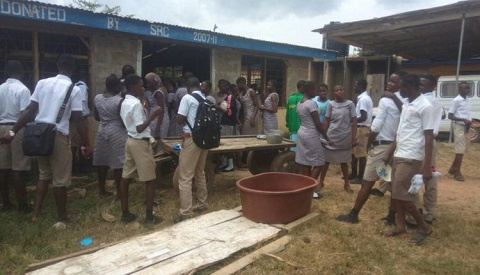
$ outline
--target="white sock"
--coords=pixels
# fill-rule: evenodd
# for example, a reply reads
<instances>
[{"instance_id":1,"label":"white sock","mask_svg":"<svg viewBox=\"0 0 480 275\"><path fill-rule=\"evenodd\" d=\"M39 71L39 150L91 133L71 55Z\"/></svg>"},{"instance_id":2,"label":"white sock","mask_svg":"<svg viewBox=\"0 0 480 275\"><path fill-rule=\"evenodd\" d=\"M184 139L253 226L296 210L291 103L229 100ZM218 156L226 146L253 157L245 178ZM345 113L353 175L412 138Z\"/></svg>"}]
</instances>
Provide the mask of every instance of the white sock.
<instances>
[{"instance_id":1,"label":"white sock","mask_svg":"<svg viewBox=\"0 0 480 275\"><path fill-rule=\"evenodd\" d=\"M223 170L229 170L234 169L233 158L229 159L228 160L228 166Z\"/></svg>"}]
</instances>

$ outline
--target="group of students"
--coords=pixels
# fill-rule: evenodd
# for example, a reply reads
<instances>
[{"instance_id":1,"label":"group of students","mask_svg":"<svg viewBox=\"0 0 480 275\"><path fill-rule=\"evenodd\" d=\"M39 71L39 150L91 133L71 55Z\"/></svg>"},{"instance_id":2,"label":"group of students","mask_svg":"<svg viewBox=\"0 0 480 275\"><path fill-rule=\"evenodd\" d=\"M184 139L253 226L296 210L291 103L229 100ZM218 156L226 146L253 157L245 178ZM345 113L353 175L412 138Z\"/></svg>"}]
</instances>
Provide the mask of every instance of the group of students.
<instances>
[{"instance_id":1,"label":"group of students","mask_svg":"<svg viewBox=\"0 0 480 275\"><path fill-rule=\"evenodd\" d=\"M319 187L314 194L314 198L320 198L319 189L323 187L326 173L330 162L340 163L344 182L344 189L351 193L350 182L361 182L361 188L357 196L354 206L348 214L339 215L336 219L343 222L359 223L358 215L372 192L374 184L379 178L376 167L379 162L393 165L392 181L384 184L392 193L389 213L384 219L386 223L396 227L385 232L385 236L395 237L406 233L406 224L410 223L417 226L416 234L411 238L411 243L420 244L431 234L437 198L437 179L431 175L435 168L436 144L434 139L438 133L441 119L445 119L443 108L434 94L437 79L431 75L420 76L403 72L396 72L390 76L387 89L379 102L378 111L374 119L372 117L373 105L366 89L368 83L364 80L355 81L354 90L358 96L356 104L344 98L344 89L340 84L334 87L334 100L328 102L324 84L318 86L313 82L298 82L299 93L289 96L287 107L287 122L292 138L297 140L297 144L295 161L300 165L300 173L319 180ZM460 170L463 157L469 142L468 129L471 123L468 83L459 83L459 95L454 99L447 118L453 121L456 157L448 172L458 181L464 180ZM419 175L425 185L423 200L423 212L419 211L418 195L408 191L415 175ZM359 172L353 167L352 174L348 175L348 162L356 163L359 158Z\"/></svg>"},{"instance_id":2,"label":"group of students","mask_svg":"<svg viewBox=\"0 0 480 275\"><path fill-rule=\"evenodd\" d=\"M40 169L32 221L37 221L49 184L52 183L57 209L58 221L67 221L67 187L71 184L73 155L79 147L84 158L93 157L92 164L97 167L100 197L113 195L105 187L108 169L113 170L114 180L122 211L121 220L126 223L136 220L138 215L130 212L128 200L129 184L133 178L145 183L146 193L146 208L145 221L154 224L161 222L162 218L153 214L153 204L155 193L156 166L154 158L160 139L169 136L179 136L183 138L182 148L179 158L180 213L173 222L182 221L192 216L194 211L204 211L207 207L207 192L204 172L207 150L199 148L192 140L190 125L194 125L196 111L200 103L195 94L214 103L221 116L221 135L257 134L257 117L260 110L263 114L265 131L279 127L276 115L279 100L275 81L268 81L266 96L263 105L256 91L248 87L245 78L239 77L234 85L223 79L218 82L219 92L211 96L212 83L208 80L201 82L191 73L185 73L180 80L178 89L169 78L162 79L156 73L147 73L144 79L135 74L135 69L129 65L124 65L120 79L113 73L105 79L105 92L94 97L94 117L99 123L94 146L90 144L88 136L88 121L85 117L84 105L87 100L79 86L74 86L61 121L56 126L56 138L53 154L37 158ZM76 70L75 60L71 55L61 54L57 61L58 75L38 82L32 95L22 82L23 66L19 61L9 61L7 68L9 78L0 90L0 135L2 143L0 147L0 182L3 206L2 210L10 210L12 206L9 199L10 171L17 190L19 210L26 213L32 210L27 200L24 175L30 168L30 158L23 155L22 146L22 132L25 125L30 122L55 124L57 114L72 82L71 78ZM224 171L233 171L233 156L227 155ZM197 207L192 206L192 181L196 186ZM77 140L74 145L71 136L75 134Z\"/></svg>"}]
</instances>

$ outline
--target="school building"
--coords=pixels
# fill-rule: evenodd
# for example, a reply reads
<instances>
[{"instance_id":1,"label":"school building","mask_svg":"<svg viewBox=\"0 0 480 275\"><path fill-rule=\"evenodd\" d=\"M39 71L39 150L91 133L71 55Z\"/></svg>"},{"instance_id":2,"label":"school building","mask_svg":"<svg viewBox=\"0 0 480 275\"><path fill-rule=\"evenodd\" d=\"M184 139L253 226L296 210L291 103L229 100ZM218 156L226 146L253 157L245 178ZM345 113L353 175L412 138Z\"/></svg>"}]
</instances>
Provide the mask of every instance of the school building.
<instances>
[{"instance_id":1,"label":"school building","mask_svg":"<svg viewBox=\"0 0 480 275\"><path fill-rule=\"evenodd\" d=\"M280 43L257 40L214 32L93 12L79 9L31 1L0 0L0 82L5 80L5 62L9 59L20 59L27 68L26 85L33 90L36 81L56 74L55 60L59 53L70 53L76 57L79 70L89 74L90 98L104 91L106 77L112 73L121 75L121 69L126 63L134 66L140 76L152 71L176 80L185 71L193 72L201 80L210 79L214 85L223 78L233 82L240 76L246 77L248 84L257 84L262 91L268 80L273 79L279 82L280 106L285 106L286 99L291 93L296 92L296 82L301 79L318 79L317 75L322 74L323 67L319 68L312 65L314 60L335 60L337 53L332 51ZM278 115L280 127L284 127L285 108L280 108Z\"/></svg>"}]
</instances>

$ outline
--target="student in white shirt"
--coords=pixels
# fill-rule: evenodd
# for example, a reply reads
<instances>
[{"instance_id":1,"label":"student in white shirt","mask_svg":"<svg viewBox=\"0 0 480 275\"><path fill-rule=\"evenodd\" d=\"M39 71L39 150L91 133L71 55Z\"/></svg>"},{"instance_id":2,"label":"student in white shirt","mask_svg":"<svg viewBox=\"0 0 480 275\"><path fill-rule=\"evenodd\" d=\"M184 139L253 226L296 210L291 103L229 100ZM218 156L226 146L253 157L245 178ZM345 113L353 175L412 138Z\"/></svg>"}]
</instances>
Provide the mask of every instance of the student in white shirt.
<instances>
[{"instance_id":1,"label":"student in white shirt","mask_svg":"<svg viewBox=\"0 0 480 275\"><path fill-rule=\"evenodd\" d=\"M69 122L71 117L73 122L77 123L77 129L81 136L82 142L85 148L84 153L87 157L91 155L92 151L90 147L88 136L88 128L86 124L82 122L82 106L80 92L78 87L74 87L62 118L56 126L55 146L52 155L37 157L39 169L39 181L36 187L36 195L34 212L32 221L37 222L43 202L48 190L48 185L51 180L52 182L55 199L57 206L58 220L62 222L68 221L66 208L67 198L67 188L71 183L71 172L72 156L69 144ZM12 129L13 135L6 135L1 139L5 142L10 142L18 131L34 118L35 122L48 123L55 124L58 113L66 95L68 89L72 83L70 78L76 67L74 58L70 55L66 54L61 54L57 61L57 66L59 73L57 76L38 81L38 83L33 94L30 99L30 103L21 115Z\"/></svg>"},{"instance_id":2,"label":"student in white shirt","mask_svg":"<svg viewBox=\"0 0 480 275\"><path fill-rule=\"evenodd\" d=\"M153 214L153 204L155 192L156 165L150 141L152 138L150 131L149 125L164 109L158 108L151 111L147 118L147 112L141 102L138 98L142 98L145 90L143 81L141 77L132 73L125 78L124 83L126 90L125 98L121 106L120 115L128 133L128 137L125 147L125 162L123 167L122 178L120 185L120 197L122 212L121 220L127 223L136 220L137 216L129 211L128 199L129 183L133 178L138 177L138 181L145 182L146 194L146 215L145 222L155 224L162 222L162 218Z\"/></svg>"},{"instance_id":3,"label":"student in white shirt","mask_svg":"<svg viewBox=\"0 0 480 275\"><path fill-rule=\"evenodd\" d=\"M421 244L432 232L432 227L425 222L416 205L417 198L416 194L410 194L408 191L411 185L412 178L417 174L422 174L424 183L432 179L431 162L433 143L434 115L434 111L433 107L430 103L420 92L420 79L417 75L409 74L402 78L401 82L400 91L402 97L408 98L408 102L403 106L396 138L395 142L391 146L385 156L385 163L389 163L394 154L394 170L392 174L392 199L396 206L397 213L395 223L395 228L385 232L385 236L390 237L398 236L406 233L406 213L410 214L415 220L417 224L417 231L410 241L415 244Z\"/></svg>"},{"instance_id":4,"label":"student in white shirt","mask_svg":"<svg viewBox=\"0 0 480 275\"><path fill-rule=\"evenodd\" d=\"M470 113L471 104L468 95L470 92L470 87L468 83L464 82L459 84L459 95L453 99L452 105L449 111L448 118L453 121L453 126L455 149L455 158L448 172L450 174L458 181L465 181L464 177L461 173L461 167L463 159L463 156L468 148L470 141L469 129L471 125L471 111Z\"/></svg>"},{"instance_id":5,"label":"student in white shirt","mask_svg":"<svg viewBox=\"0 0 480 275\"><path fill-rule=\"evenodd\" d=\"M362 180L365 169L367 153L367 145L370 127L372 122L373 110L373 102L368 94L367 87L367 81L362 79L355 82L354 89L357 95L358 94L356 106L357 120L357 130L356 134L357 144L353 148L351 166L352 172L349 177L350 182L359 184ZM358 172L357 169L357 162L358 164Z\"/></svg>"},{"instance_id":6,"label":"student in white shirt","mask_svg":"<svg viewBox=\"0 0 480 275\"><path fill-rule=\"evenodd\" d=\"M0 144L0 189L3 205L0 211L3 212L12 210L13 206L10 201L9 196L10 183L8 178L11 174L16 191L18 207L19 211L25 213L32 211L31 205L27 202L26 192L25 173L30 170L31 159L24 155L22 145L23 133L23 129L17 134L17 138L13 140L11 144ZM9 78L0 87L0 137L9 133L20 115L30 103L30 91L21 81L24 74L23 64L16 60L11 60L7 62L7 71Z\"/></svg>"},{"instance_id":7,"label":"student in white shirt","mask_svg":"<svg viewBox=\"0 0 480 275\"><path fill-rule=\"evenodd\" d=\"M205 100L206 96L201 90L198 78L190 76L187 80L187 89L190 94L183 97L180 102L176 119L179 125L183 125L183 134L181 134L183 140L182 149L179 156L178 174L179 178L180 206L180 215L174 218L173 222L176 223L188 219L193 216L193 211L202 211L207 209L207 191L206 180L204 171L208 150L200 148L195 144L191 135L190 125L194 125L199 103L191 94L198 94ZM198 202L198 206L192 208L192 180L195 179L196 191L196 195Z\"/></svg>"},{"instance_id":8,"label":"student in white shirt","mask_svg":"<svg viewBox=\"0 0 480 275\"><path fill-rule=\"evenodd\" d=\"M384 158L385 154L396 137L398 125L400 120L401 108L398 108L394 100L387 97L382 97L379 102L378 113L372 123L367 145L368 153L367 161L364 175L362 180L361 189L358 194L354 205L349 214L339 215L336 219L340 221L351 223L359 223L358 215L369 197L374 184L379 178L376 171L376 164ZM387 91L393 93L399 89L401 76L406 75L402 71L391 75L388 82ZM395 211L391 206L390 211L390 219L394 219L395 215ZM396 92L393 97L401 98L400 93Z\"/></svg>"},{"instance_id":9,"label":"student in white shirt","mask_svg":"<svg viewBox=\"0 0 480 275\"><path fill-rule=\"evenodd\" d=\"M86 161L81 152L81 138L79 133L77 132L75 123L71 122L69 131L71 147L72 155L72 174L76 175L84 173L84 165ZM85 82L87 78L87 74L85 71L81 71L77 74L79 79L74 85L79 88L82 102L82 116L85 121L81 123L88 123L88 118L90 111L88 104L88 91L88 87Z\"/></svg>"}]
</instances>

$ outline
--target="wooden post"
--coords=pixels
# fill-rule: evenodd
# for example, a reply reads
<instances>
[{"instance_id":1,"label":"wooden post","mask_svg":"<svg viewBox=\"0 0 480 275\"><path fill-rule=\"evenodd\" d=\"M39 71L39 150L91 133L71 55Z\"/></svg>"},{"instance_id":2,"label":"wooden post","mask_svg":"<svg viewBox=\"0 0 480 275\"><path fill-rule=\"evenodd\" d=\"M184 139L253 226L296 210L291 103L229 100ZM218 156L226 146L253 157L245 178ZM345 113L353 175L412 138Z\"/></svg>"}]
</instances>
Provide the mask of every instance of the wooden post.
<instances>
[{"instance_id":1,"label":"wooden post","mask_svg":"<svg viewBox=\"0 0 480 275\"><path fill-rule=\"evenodd\" d=\"M33 57L33 81L34 87L36 84L39 80L39 59L38 40L38 32L34 31L32 34L32 39Z\"/></svg>"}]
</instances>

